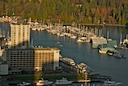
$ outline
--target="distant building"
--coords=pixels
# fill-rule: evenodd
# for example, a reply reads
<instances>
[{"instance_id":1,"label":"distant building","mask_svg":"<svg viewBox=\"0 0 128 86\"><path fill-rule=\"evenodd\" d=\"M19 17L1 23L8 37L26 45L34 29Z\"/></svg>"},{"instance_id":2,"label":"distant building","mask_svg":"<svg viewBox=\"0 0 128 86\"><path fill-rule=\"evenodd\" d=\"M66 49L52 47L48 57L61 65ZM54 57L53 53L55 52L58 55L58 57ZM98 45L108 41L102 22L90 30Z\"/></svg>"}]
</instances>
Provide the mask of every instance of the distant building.
<instances>
[{"instance_id":1,"label":"distant building","mask_svg":"<svg viewBox=\"0 0 128 86\"><path fill-rule=\"evenodd\" d=\"M11 48L26 48L30 47L30 25L16 24L12 24L10 25L11 27Z\"/></svg>"},{"instance_id":2,"label":"distant building","mask_svg":"<svg viewBox=\"0 0 128 86\"><path fill-rule=\"evenodd\" d=\"M0 58L0 75L8 75L8 64L5 62Z\"/></svg>"},{"instance_id":3,"label":"distant building","mask_svg":"<svg viewBox=\"0 0 128 86\"><path fill-rule=\"evenodd\" d=\"M36 71L45 70L43 71L48 70L55 70L58 66L59 68L59 54L60 50L56 48L28 48L24 49L8 49L6 53L9 65L9 68L11 69L20 70L27 71L31 71L38 70Z\"/></svg>"},{"instance_id":4,"label":"distant building","mask_svg":"<svg viewBox=\"0 0 128 86\"><path fill-rule=\"evenodd\" d=\"M8 75L8 64L0 64L0 75Z\"/></svg>"},{"instance_id":5,"label":"distant building","mask_svg":"<svg viewBox=\"0 0 128 86\"><path fill-rule=\"evenodd\" d=\"M6 50L6 58L8 62L10 73L21 73L21 71L35 71L35 70L39 71L44 70L42 71L48 70L46 71L51 70L55 70L58 66L59 68L59 54L60 50L57 48L48 48L38 47L34 48L30 47L30 25L16 24L12 24L10 25L11 27L11 48L7 49Z\"/></svg>"}]
</instances>

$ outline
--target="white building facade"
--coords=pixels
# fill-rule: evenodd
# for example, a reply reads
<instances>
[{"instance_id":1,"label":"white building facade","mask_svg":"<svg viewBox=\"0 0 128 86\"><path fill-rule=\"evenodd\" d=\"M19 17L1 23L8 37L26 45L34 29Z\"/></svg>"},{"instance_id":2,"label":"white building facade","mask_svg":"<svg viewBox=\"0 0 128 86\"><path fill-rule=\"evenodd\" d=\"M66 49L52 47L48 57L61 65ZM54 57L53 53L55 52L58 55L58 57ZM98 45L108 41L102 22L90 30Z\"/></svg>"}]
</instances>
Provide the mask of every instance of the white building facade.
<instances>
[{"instance_id":1,"label":"white building facade","mask_svg":"<svg viewBox=\"0 0 128 86\"><path fill-rule=\"evenodd\" d=\"M11 29L11 48L18 48L18 47L22 48L26 48L30 47L30 25L25 25L21 24L17 25L19 24L12 24L10 25Z\"/></svg>"}]
</instances>

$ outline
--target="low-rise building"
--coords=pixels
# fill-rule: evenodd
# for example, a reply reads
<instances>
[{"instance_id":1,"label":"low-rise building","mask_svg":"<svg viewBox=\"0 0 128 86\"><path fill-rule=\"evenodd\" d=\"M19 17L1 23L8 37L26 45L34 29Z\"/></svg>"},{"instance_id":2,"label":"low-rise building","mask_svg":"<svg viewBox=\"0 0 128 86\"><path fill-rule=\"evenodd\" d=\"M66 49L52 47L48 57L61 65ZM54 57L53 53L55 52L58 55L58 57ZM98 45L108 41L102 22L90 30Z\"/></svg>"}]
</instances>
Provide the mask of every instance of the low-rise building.
<instances>
[{"instance_id":1,"label":"low-rise building","mask_svg":"<svg viewBox=\"0 0 128 86\"><path fill-rule=\"evenodd\" d=\"M8 64L5 62L0 58L0 75L8 75Z\"/></svg>"},{"instance_id":2,"label":"low-rise building","mask_svg":"<svg viewBox=\"0 0 128 86\"><path fill-rule=\"evenodd\" d=\"M8 64L0 64L0 75L8 75Z\"/></svg>"},{"instance_id":3,"label":"low-rise building","mask_svg":"<svg viewBox=\"0 0 128 86\"><path fill-rule=\"evenodd\" d=\"M47 70L55 70L58 66L59 68L59 54L60 50L57 48L28 48L26 49L8 49L6 53L9 66L10 69L14 69L18 70L17 69L25 71L31 71L38 70L36 71Z\"/></svg>"}]
</instances>

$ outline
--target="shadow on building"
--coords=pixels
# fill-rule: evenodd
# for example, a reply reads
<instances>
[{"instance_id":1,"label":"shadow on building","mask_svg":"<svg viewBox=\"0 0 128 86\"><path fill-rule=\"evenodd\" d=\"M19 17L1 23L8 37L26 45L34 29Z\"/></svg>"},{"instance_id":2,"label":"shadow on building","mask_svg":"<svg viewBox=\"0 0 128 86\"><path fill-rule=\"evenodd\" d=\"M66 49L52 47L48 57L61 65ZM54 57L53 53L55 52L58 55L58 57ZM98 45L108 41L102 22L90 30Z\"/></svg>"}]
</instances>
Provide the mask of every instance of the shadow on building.
<instances>
[{"instance_id":1,"label":"shadow on building","mask_svg":"<svg viewBox=\"0 0 128 86\"><path fill-rule=\"evenodd\" d=\"M79 78L79 76L80 72L84 69L81 69L77 70L76 65L74 66L64 63L61 64L63 65L59 65L60 54L60 50L57 48L47 48L39 46L33 47L35 46L30 46L30 40L29 35L30 35L28 30L24 29L27 26L23 26L20 24L21 25L12 26L13 30L14 31L11 31L13 35L11 35L12 41L12 45L8 48L5 49L4 54L4 59L5 57L8 64L9 70L9 74L8 83L12 84L12 86L13 86L19 83L24 82L30 82L34 84L41 78L54 81L58 79L62 79L62 77L64 77L70 80L78 80ZM22 33L22 30L18 30L17 28L21 29L21 27L24 31L24 32L28 31L28 33ZM26 37L28 41L23 41L23 39L25 39L25 34L28 36ZM19 36L23 38L21 38L15 37L17 36ZM83 75L80 75L80 77L83 77ZM24 37L22 37L23 35ZM22 43L21 41L22 39ZM18 44L17 42L18 40Z\"/></svg>"},{"instance_id":2,"label":"shadow on building","mask_svg":"<svg viewBox=\"0 0 128 86\"><path fill-rule=\"evenodd\" d=\"M19 46L24 44L18 44L20 45L13 46L5 50L6 54L6 56L9 68L9 74L10 78L8 78L12 80L15 81L11 83L18 83L22 81L27 81L33 83L34 83L41 78L45 78L42 76L46 74L51 74L52 72L56 72L56 70L59 66L59 54L60 50L56 48L51 48L37 47L39 46L33 47L27 47L27 48ZM27 44L27 40L26 42L22 42L25 44ZM48 77L49 79L49 76Z\"/></svg>"}]
</instances>

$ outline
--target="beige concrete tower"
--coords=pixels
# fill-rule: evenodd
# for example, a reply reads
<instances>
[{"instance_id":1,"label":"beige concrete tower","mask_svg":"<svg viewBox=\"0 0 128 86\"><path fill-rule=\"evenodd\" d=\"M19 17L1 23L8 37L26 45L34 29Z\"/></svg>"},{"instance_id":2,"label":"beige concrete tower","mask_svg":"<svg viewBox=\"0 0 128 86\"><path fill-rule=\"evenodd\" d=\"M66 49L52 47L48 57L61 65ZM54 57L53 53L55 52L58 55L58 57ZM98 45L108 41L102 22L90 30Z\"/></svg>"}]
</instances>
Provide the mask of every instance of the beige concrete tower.
<instances>
[{"instance_id":1,"label":"beige concrete tower","mask_svg":"<svg viewBox=\"0 0 128 86\"><path fill-rule=\"evenodd\" d=\"M30 47L30 25L16 24L12 24L10 25L11 27L11 48L26 48Z\"/></svg>"}]
</instances>

